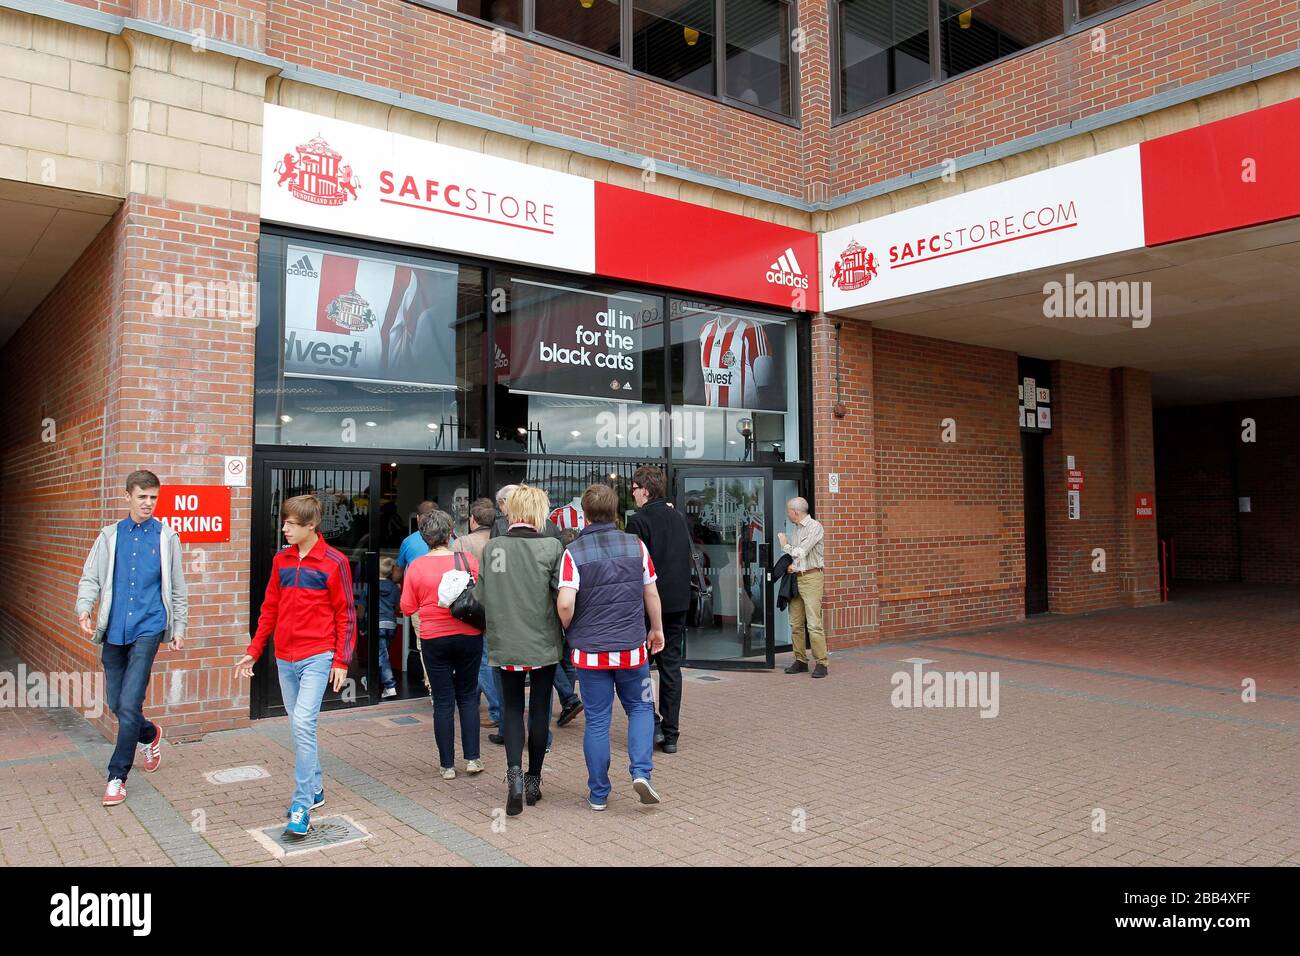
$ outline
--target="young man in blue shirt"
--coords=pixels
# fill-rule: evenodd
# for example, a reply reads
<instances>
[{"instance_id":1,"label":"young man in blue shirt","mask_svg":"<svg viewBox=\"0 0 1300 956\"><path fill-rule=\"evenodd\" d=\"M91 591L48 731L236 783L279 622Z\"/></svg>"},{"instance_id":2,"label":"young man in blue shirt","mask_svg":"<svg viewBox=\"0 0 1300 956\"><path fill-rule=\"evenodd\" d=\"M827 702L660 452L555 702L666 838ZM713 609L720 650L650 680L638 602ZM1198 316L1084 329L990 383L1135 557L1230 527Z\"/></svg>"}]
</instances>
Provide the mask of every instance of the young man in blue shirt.
<instances>
[{"instance_id":1,"label":"young man in blue shirt","mask_svg":"<svg viewBox=\"0 0 1300 956\"><path fill-rule=\"evenodd\" d=\"M161 761L162 726L143 717L143 703L148 689L153 661L160 646L165 643L174 651L182 650L188 615L188 597L183 571L183 553L177 532L152 516L161 490L158 477L150 471L134 471L125 481L129 516L102 529L85 562L78 589L76 608L81 631L96 644L101 644L108 705L119 721L116 745L108 766L108 780L102 802L106 806L118 805L126 800L126 781L134 762L137 745L145 745L142 768L147 772L157 771ZM98 601L98 615L91 616Z\"/></svg>"}]
</instances>

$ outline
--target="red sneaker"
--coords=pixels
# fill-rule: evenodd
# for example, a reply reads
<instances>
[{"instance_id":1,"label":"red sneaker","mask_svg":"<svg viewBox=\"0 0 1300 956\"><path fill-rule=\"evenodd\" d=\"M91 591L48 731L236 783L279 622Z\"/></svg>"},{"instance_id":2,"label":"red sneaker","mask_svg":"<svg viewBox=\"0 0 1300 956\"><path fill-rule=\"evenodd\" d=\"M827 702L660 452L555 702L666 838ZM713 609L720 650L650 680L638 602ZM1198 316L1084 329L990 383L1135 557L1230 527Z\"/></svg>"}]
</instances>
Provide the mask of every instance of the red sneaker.
<instances>
[{"instance_id":1,"label":"red sneaker","mask_svg":"<svg viewBox=\"0 0 1300 956\"><path fill-rule=\"evenodd\" d=\"M153 741L148 744L144 745L142 768L145 772L152 773L159 768L161 761L162 726L155 722L156 733Z\"/></svg>"},{"instance_id":2,"label":"red sneaker","mask_svg":"<svg viewBox=\"0 0 1300 956\"><path fill-rule=\"evenodd\" d=\"M115 778L107 782L102 801L103 806L114 806L125 802L127 795L125 781Z\"/></svg>"}]
</instances>

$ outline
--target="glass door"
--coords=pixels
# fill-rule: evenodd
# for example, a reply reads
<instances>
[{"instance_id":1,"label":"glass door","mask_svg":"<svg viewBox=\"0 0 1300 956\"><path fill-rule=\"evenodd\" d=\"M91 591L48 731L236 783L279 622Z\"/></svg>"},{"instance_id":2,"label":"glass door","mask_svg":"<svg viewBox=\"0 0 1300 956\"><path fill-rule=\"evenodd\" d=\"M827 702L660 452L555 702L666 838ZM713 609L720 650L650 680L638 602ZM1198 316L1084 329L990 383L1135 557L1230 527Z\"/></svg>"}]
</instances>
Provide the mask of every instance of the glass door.
<instances>
[{"instance_id":1,"label":"glass door","mask_svg":"<svg viewBox=\"0 0 1300 956\"><path fill-rule=\"evenodd\" d=\"M675 470L676 506L687 519L694 547L700 556L711 598L711 612L699 627L687 628L683 658L687 665L710 667L773 667L775 662L772 589L769 574L772 564L772 477L770 469L689 468Z\"/></svg>"},{"instance_id":2,"label":"glass door","mask_svg":"<svg viewBox=\"0 0 1300 956\"><path fill-rule=\"evenodd\" d=\"M250 631L255 631L274 555L286 545L281 532L280 509L285 500L298 495L315 494L322 502L321 536L348 559L351 569L356 626L354 655L342 691L327 690L322 709L335 709L377 702L383 686L372 675L378 674L377 645L379 585L378 516L384 511L379 468L315 462L260 461L256 472L254 538L257 547L254 555ZM255 667L252 691L252 718L284 715L272 638Z\"/></svg>"}]
</instances>

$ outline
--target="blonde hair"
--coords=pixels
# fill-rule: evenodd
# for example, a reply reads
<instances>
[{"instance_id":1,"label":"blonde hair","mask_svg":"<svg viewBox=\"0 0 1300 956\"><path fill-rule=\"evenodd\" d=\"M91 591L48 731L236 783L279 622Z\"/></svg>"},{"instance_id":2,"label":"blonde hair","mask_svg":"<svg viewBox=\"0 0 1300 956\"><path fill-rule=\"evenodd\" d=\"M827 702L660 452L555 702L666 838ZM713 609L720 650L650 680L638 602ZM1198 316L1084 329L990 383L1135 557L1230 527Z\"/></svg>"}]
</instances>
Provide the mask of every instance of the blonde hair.
<instances>
[{"instance_id":1,"label":"blonde hair","mask_svg":"<svg viewBox=\"0 0 1300 956\"><path fill-rule=\"evenodd\" d=\"M382 557L380 563L381 578L390 578L395 566L395 562L393 558L389 557Z\"/></svg>"},{"instance_id":2,"label":"blonde hair","mask_svg":"<svg viewBox=\"0 0 1300 956\"><path fill-rule=\"evenodd\" d=\"M548 494L542 489L526 485L520 485L511 493L506 506L508 523L513 524L522 522L530 525L540 532L544 528L550 511L550 504Z\"/></svg>"}]
</instances>

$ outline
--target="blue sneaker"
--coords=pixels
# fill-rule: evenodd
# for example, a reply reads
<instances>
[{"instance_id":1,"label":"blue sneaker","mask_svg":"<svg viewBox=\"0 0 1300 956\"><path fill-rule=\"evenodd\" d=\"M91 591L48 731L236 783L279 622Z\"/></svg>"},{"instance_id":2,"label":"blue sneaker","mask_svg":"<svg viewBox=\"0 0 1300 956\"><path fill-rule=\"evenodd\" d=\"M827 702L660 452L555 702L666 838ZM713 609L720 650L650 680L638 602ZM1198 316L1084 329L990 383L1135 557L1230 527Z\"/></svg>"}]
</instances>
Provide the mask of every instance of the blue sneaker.
<instances>
[{"instance_id":1,"label":"blue sneaker","mask_svg":"<svg viewBox=\"0 0 1300 956\"><path fill-rule=\"evenodd\" d=\"M309 809L314 810L324 805L325 801L325 793L323 789L314 795L313 803Z\"/></svg>"},{"instance_id":2,"label":"blue sneaker","mask_svg":"<svg viewBox=\"0 0 1300 956\"><path fill-rule=\"evenodd\" d=\"M310 827L310 810L300 805L295 805L290 808L289 819L284 832L285 836L297 838L305 837Z\"/></svg>"}]
</instances>

